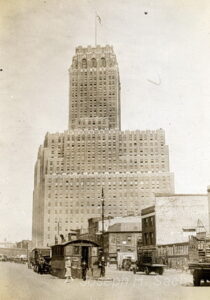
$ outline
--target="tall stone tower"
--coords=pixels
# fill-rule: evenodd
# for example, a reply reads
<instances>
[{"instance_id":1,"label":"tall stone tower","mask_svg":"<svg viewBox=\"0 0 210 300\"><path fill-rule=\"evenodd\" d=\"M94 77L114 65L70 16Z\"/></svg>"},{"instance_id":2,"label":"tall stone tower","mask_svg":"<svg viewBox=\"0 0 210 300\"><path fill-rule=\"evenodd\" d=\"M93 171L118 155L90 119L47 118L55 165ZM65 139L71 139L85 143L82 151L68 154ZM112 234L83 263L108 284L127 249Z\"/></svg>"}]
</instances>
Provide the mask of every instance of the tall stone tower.
<instances>
[{"instance_id":1,"label":"tall stone tower","mask_svg":"<svg viewBox=\"0 0 210 300\"><path fill-rule=\"evenodd\" d=\"M76 53L72 60L72 64L70 68L70 94L69 129L116 129L120 130L120 84L117 60L112 47L107 45L108 46L102 47L98 46L93 49L90 45L86 48L80 47L76 48Z\"/></svg>"},{"instance_id":2,"label":"tall stone tower","mask_svg":"<svg viewBox=\"0 0 210 300\"><path fill-rule=\"evenodd\" d=\"M77 47L70 69L70 96L69 129L62 133L47 133L43 145L40 146L34 174L33 223L33 232L32 237L34 246L44 246L52 244L61 233L66 239L69 231L76 229L86 230L89 218L101 216L101 194L103 186L105 203L105 216L113 216L140 215L142 208L152 205L154 201L154 193L174 193L173 175L169 170L169 156L168 147L165 143L165 137L163 129L140 131L121 131L120 108L120 84L118 66L112 46L94 47Z\"/></svg>"}]
</instances>

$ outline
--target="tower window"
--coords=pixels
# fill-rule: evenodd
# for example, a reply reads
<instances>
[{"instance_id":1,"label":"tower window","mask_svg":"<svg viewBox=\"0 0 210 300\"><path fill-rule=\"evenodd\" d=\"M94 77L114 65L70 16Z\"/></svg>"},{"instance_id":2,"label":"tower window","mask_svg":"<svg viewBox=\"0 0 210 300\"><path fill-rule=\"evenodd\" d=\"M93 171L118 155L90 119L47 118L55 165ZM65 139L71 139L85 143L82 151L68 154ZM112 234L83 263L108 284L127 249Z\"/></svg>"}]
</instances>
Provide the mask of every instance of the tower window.
<instances>
[{"instance_id":1,"label":"tower window","mask_svg":"<svg viewBox=\"0 0 210 300\"><path fill-rule=\"evenodd\" d=\"M92 68L93 67L97 67L97 63L95 58L92 58L91 63Z\"/></svg>"},{"instance_id":2,"label":"tower window","mask_svg":"<svg viewBox=\"0 0 210 300\"><path fill-rule=\"evenodd\" d=\"M87 60L86 59L82 59L82 68L87 68Z\"/></svg>"},{"instance_id":3,"label":"tower window","mask_svg":"<svg viewBox=\"0 0 210 300\"><path fill-rule=\"evenodd\" d=\"M106 67L106 62L105 58L101 58L101 65L102 67Z\"/></svg>"}]
</instances>

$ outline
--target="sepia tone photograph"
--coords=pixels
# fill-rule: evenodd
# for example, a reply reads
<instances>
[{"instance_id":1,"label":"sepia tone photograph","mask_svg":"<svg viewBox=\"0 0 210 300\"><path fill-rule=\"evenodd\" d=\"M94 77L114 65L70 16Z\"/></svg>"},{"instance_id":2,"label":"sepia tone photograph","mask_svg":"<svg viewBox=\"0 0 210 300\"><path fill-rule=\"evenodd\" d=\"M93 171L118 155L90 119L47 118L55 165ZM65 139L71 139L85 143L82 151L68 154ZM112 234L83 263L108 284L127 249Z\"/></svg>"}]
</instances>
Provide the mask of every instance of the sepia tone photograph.
<instances>
[{"instance_id":1,"label":"sepia tone photograph","mask_svg":"<svg viewBox=\"0 0 210 300\"><path fill-rule=\"evenodd\" d=\"M0 218L0 300L140 300L185 300L210 299L210 83L210 2L205 0L0 0Z\"/></svg>"}]
</instances>

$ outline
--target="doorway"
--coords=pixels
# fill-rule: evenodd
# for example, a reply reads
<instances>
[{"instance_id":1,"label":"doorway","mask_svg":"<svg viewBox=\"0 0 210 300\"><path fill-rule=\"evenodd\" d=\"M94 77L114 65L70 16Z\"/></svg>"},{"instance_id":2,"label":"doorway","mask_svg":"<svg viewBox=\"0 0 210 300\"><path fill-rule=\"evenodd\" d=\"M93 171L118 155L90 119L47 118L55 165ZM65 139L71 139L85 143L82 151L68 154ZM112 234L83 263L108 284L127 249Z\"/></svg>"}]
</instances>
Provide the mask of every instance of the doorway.
<instances>
[{"instance_id":1,"label":"doorway","mask_svg":"<svg viewBox=\"0 0 210 300\"><path fill-rule=\"evenodd\" d=\"M87 265L88 268L89 266L89 258L88 260L89 255L89 251L88 246L82 246L82 258L81 256L82 261L85 261Z\"/></svg>"}]
</instances>

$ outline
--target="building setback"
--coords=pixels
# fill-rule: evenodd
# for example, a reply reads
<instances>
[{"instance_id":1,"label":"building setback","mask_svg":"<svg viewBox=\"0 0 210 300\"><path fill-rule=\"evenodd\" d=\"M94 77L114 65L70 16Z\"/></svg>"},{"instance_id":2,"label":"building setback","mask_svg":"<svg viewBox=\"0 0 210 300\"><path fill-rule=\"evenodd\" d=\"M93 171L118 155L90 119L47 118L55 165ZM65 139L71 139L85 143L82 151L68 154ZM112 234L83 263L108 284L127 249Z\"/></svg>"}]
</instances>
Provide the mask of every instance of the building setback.
<instances>
[{"instance_id":1,"label":"building setback","mask_svg":"<svg viewBox=\"0 0 210 300\"><path fill-rule=\"evenodd\" d=\"M32 236L34 245L44 246L55 242L55 236L63 234L65 238L72 229L88 229L88 218L99 217L101 213L101 192L103 186L105 198L105 216L111 216L140 215L142 207L154 204L153 193L173 193L174 188L173 175L169 171L169 158L168 147L165 143L165 138L163 129L140 131L121 131L120 102L120 83L118 66L112 46L99 47L90 47L84 48L80 46L76 50L70 69L70 95L69 130L62 133L46 134L44 143L39 149L35 170L33 205L33 223Z\"/></svg>"}]
</instances>

